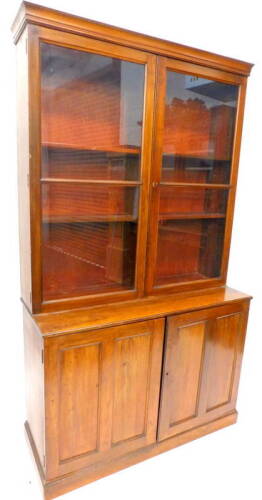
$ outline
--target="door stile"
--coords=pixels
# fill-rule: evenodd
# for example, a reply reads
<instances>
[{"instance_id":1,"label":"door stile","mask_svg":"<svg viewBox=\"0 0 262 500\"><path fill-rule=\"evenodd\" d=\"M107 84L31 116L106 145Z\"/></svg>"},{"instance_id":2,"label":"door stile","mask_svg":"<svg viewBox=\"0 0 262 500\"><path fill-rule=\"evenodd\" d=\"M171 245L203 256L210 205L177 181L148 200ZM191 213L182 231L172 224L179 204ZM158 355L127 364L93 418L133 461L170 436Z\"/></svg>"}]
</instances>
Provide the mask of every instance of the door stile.
<instances>
[{"instance_id":1,"label":"door stile","mask_svg":"<svg viewBox=\"0 0 262 500\"><path fill-rule=\"evenodd\" d=\"M166 58L158 57L157 60L157 68L155 110L155 119L153 135L154 139L153 143L152 154L151 176L150 183L150 212L151 216L149 221L148 230L147 272L146 277L146 293L151 294L153 287L157 253L157 239L159 208L159 202L160 196L159 187L161 176L161 165L163 141L164 117L165 108L164 108L166 88Z\"/></svg>"},{"instance_id":2,"label":"door stile","mask_svg":"<svg viewBox=\"0 0 262 500\"><path fill-rule=\"evenodd\" d=\"M144 102L142 141L141 172L141 178L142 182L140 196L139 212L140 216L139 218L140 222L138 232L137 254L136 263L136 287L139 297L144 296L145 284L146 261L147 241L148 236L147 231L149 220L149 212L150 204L149 200L150 194L150 177L152 157L153 141L153 129L155 109L155 92L157 64L157 57L151 54L147 56L147 62L145 76Z\"/></svg>"},{"instance_id":3,"label":"door stile","mask_svg":"<svg viewBox=\"0 0 262 500\"><path fill-rule=\"evenodd\" d=\"M30 25L28 27L28 71L29 87L28 91L29 107L29 173L30 195L30 214L31 236L31 255L32 277L32 296L31 300L32 312L36 313L41 311L42 295L41 291L42 287L41 270L42 255L41 250L41 190L40 182L41 172L41 99L40 51L38 31L38 27Z\"/></svg>"},{"instance_id":4,"label":"door stile","mask_svg":"<svg viewBox=\"0 0 262 500\"><path fill-rule=\"evenodd\" d=\"M239 87L237 110L235 125L235 130L232 153L231 170L231 176L230 183L232 187L229 192L225 231L223 255L221 266L221 275L225 283L226 280L228 265L230 247L232 231L234 211L237 184L237 180L240 154L241 140L243 125L244 112L247 82L246 78L242 78Z\"/></svg>"}]
</instances>

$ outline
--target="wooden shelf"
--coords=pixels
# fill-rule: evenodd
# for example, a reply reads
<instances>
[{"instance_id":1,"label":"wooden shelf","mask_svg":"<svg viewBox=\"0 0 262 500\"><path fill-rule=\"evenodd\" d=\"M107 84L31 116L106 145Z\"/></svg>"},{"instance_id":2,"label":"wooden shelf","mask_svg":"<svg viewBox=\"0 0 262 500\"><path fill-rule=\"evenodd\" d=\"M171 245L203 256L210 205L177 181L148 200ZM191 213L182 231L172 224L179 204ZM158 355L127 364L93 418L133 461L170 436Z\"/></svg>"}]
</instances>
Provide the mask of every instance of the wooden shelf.
<instances>
[{"instance_id":1,"label":"wooden shelf","mask_svg":"<svg viewBox=\"0 0 262 500\"><path fill-rule=\"evenodd\" d=\"M108 145L96 147L95 146L91 148L84 145L84 144L80 146L78 145L66 143L47 142L43 142L42 147L54 149L63 149L83 151L98 152L103 152L123 154L138 154L141 152L141 148L137 147L120 146L116 146Z\"/></svg>"},{"instance_id":2,"label":"wooden shelf","mask_svg":"<svg viewBox=\"0 0 262 500\"><path fill-rule=\"evenodd\" d=\"M187 159L187 158L199 160L216 162L225 163L230 163L231 159L232 158L214 158L211 153L208 155L203 152L201 152L193 154L182 154L171 152L163 152L162 155L164 157L170 157L183 158Z\"/></svg>"},{"instance_id":3,"label":"wooden shelf","mask_svg":"<svg viewBox=\"0 0 262 500\"><path fill-rule=\"evenodd\" d=\"M52 216L48 217L44 216L42 219L43 223L86 223L101 222L99 223L120 222L137 222L137 216L129 215L113 215L93 216L85 215L83 216Z\"/></svg>"},{"instance_id":4,"label":"wooden shelf","mask_svg":"<svg viewBox=\"0 0 262 500\"><path fill-rule=\"evenodd\" d=\"M143 184L139 181L117 180L104 180L90 179L64 178L42 178L40 179L41 183L59 183L80 184L87 184L98 185L103 186L103 185L131 187L133 186L135 187Z\"/></svg>"},{"instance_id":5,"label":"wooden shelf","mask_svg":"<svg viewBox=\"0 0 262 500\"><path fill-rule=\"evenodd\" d=\"M170 182L160 181L160 186L180 187L197 188L216 189L228 189L232 188L232 185L228 184L221 184L201 183L196 183L176 182Z\"/></svg>"},{"instance_id":6,"label":"wooden shelf","mask_svg":"<svg viewBox=\"0 0 262 500\"><path fill-rule=\"evenodd\" d=\"M205 214L207 213L192 213L186 214L188 213L183 213L177 214L179 213L175 213L171 214L161 214L159 215L159 219L160 221L169 220L177 220L206 219L223 219L227 216L225 214L215 213Z\"/></svg>"},{"instance_id":7,"label":"wooden shelf","mask_svg":"<svg viewBox=\"0 0 262 500\"><path fill-rule=\"evenodd\" d=\"M157 280L156 283L156 287L164 286L169 284L183 282L183 283L188 282L189 282L208 279L208 276L205 275L198 272L193 272L195 273L188 273L182 274L170 275L166 277L161 277L161 279Z\"/></svg>"}]
</instances>

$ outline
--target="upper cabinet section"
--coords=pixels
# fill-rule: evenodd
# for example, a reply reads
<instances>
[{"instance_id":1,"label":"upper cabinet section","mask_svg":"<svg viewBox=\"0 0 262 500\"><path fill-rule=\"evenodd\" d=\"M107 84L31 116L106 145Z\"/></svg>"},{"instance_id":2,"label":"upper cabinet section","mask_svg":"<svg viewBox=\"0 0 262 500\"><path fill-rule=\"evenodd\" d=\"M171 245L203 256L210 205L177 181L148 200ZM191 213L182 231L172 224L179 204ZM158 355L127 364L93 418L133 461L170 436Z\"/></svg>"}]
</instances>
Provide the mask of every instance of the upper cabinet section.
<instances>
[{"instance_id":1,"label":"upper cabinet section","mask_svg":"<svg viewBox=\"0 0 262 500\"><path fill-rule=\"evenodd\" d=\"M48 29L30 26L28 32L29 90L30 103L28 123L31 147L30 170L31 221L32 275L32 310L37 311L61 309L92 303L132 299L143 294L144 281L148 208L148 199L155 77L156 56L139 51Z\"/></svg>"},{"instance_id":2,"label":"upper cabinet section","mask_svg":"<svg viewBox=\"0 0 262 500\"><path fill-rule=\"evenodd\" d=\"M176 290L217 285L225 282L231 230L244 104L246 77L251 68L249 64L82 19L24 2L13 26L18 49L19 118L20 234L22 261L22 296L29 309L34 313L67 309L100 303L133 299L156 293L167 287Z\"/></svg>"}]
</instances>

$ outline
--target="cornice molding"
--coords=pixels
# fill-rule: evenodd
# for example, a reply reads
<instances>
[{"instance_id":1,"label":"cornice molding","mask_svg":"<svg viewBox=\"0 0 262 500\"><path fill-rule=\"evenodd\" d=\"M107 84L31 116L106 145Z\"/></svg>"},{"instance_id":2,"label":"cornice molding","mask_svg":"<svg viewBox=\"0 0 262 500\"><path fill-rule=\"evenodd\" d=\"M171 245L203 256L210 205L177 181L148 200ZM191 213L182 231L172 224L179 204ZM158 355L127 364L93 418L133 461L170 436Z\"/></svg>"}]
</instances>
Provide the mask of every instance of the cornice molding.
<instances>
[{"instance_id":1,"label":"cornice molding","mask_svg":"<svg viewBox=\"0 0 262 500\"><path fill-rule=\"evenodd\" d=\"M248 76L252 68L253 64L183 45L127 30L69 14L28 2L23 2L12 25L12 30L14 38L16 44L28 23L68 32L130 47L138 49L152 53L218 69L243 76Z\"/></svg>"}]
</instances>

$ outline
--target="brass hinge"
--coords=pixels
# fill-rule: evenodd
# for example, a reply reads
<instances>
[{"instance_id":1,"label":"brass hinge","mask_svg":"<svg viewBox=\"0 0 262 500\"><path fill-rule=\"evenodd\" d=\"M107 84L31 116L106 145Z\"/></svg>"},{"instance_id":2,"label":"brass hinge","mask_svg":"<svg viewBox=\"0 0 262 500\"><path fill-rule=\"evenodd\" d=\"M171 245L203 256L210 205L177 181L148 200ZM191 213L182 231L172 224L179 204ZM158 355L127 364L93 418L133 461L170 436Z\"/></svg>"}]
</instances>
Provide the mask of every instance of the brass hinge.
<instances>
[{"instance_id":1,"label":"brass hinge","mask_svg":"<svg viewBox=\"0 0 262 500\"><path fill-rule=\"evenodd\" d=\"M41 355L42 364L44 364L44 348L43 350L42 348Z\"/></svg>"},{"instance_id":2,"label":"brass hinge","mask_svg":"<svg viewBox=\"0 0 262 500\"><path fill-rule=\"evenodd\" d=\"M44 454L43 456L43 465L44 469L46 465L46 458Z\"/></svg>"},{"instance_id":3,"label":"brass hinge","mask_svg":"<svg viewBox=\"0 0 262 500\"><path fill-rule=\"evenodd\" d=\"M30 176L28 172L27 177L27 186L29 189L30 183Z\"/></svg>"},{"instance_id":4,"label":"brass hinge","mask_svg":"<svg viewBox=\"0 0 262 500\"><path fill-rule=\"evenodd\" d=\"M26 55L28 52L28 38L26 38L25 45Z\"/></svg>"}]
</instances>

